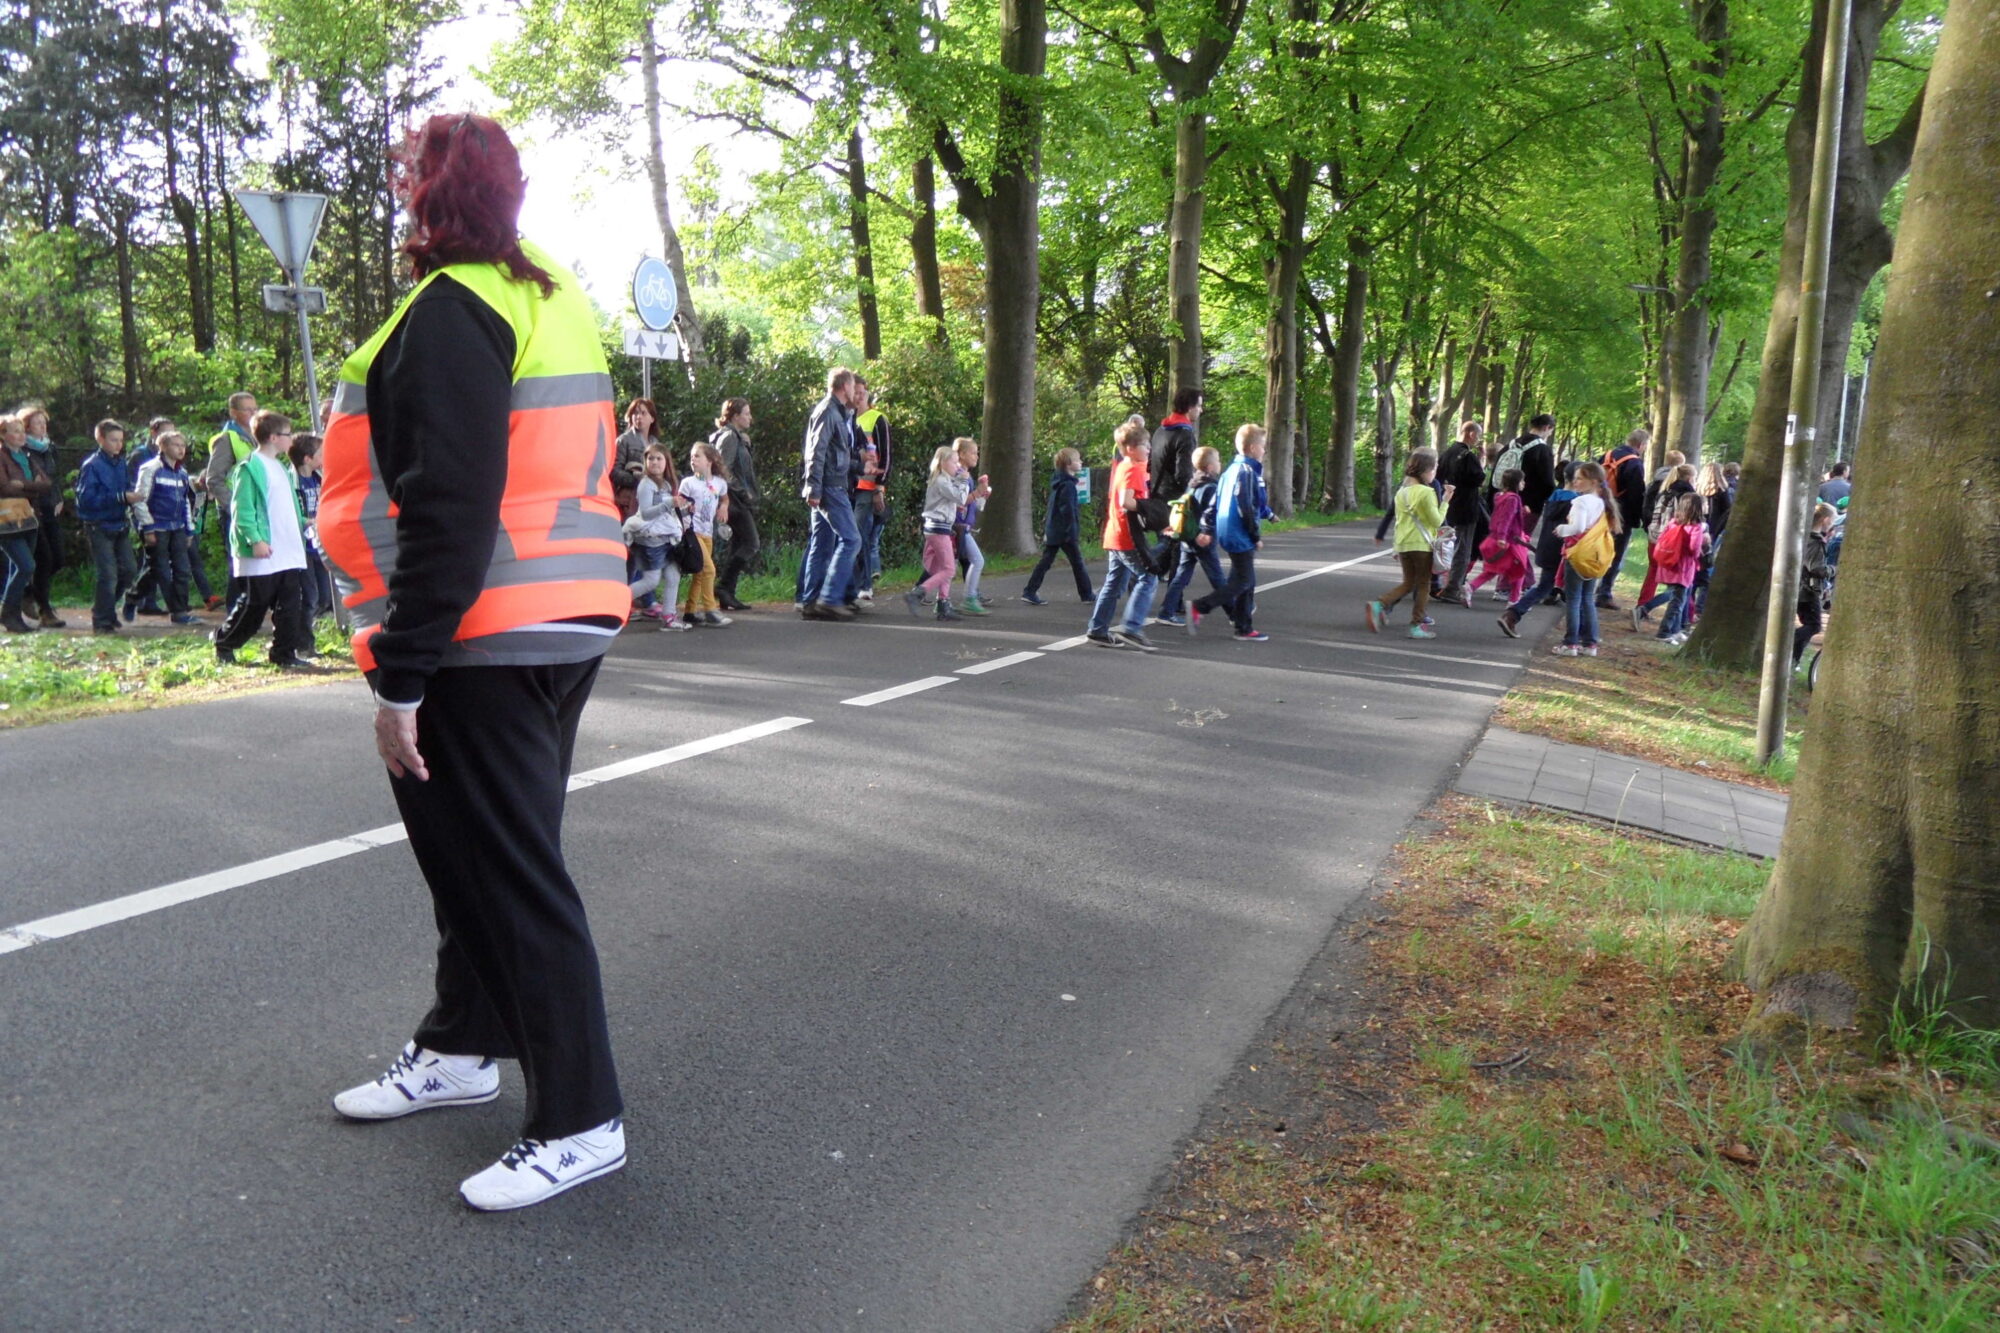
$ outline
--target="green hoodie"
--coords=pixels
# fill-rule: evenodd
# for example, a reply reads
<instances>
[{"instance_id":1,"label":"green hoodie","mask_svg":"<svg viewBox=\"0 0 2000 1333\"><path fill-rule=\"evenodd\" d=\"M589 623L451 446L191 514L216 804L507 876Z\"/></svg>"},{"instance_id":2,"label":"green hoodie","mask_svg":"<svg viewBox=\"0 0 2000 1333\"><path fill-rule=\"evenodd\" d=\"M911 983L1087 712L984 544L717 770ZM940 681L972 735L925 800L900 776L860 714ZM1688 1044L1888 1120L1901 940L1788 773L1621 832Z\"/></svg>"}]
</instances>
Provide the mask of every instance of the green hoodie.
<instances>
[{"instance_id":1,"label":"green hoodie","mask_svg":"<svg viewBox=\"0 0 2000 1333\"><path fill-rule=\"evenodd\" d=\"M259 466L236 466L230 476L231 492L230 543L232 554L239 558L254 558L254 544L270 542L269 501L264 469ZM279 464L288 482L290 495L302 534L306 526L296 478L289 466Z\"/></svg>"}]
</instances>

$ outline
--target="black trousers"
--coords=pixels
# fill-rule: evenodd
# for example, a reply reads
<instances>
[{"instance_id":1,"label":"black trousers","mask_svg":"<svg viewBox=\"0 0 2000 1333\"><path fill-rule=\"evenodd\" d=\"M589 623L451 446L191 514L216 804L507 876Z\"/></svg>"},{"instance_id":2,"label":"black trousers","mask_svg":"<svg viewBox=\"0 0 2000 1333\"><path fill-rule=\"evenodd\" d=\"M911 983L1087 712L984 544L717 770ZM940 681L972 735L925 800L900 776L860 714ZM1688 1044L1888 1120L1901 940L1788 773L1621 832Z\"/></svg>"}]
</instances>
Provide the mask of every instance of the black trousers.
<instances>
[{"instance_id":1,"label":"black trousers","mask_svg":"<svg viewBox=\"0 0 2000 1333\"><path fill-rule=\"evenodd\" d=\"M623 1113L607 1028L598 959L580 897L564 865L560 831L577 725L599 669L596 659L581 664L445 668L432 676L417 715L418 745L431 777L390 779L413 852L430 888L439 935L434 1004L414 1034L418 1045L441 1053L518 1059L528 1093L523 1135L548 1141L595 1127Z\"/></svg>"},{"instance_id":2,"label":"black trousers","mask_svg":"<svg viewBox=\"0 0 2000 1333\"><path fill-rule=\"evenodd\" d=\"M754 511L747 506L740 507L732 502L729 521L731 537L719 562L715 589L718 595L735 600L739 578L751 569L761 547Z\"/></svg>"},{"instance_id":3,"label":"black trousers","mask_svg":"<svg viewBox=\"0 0 2000 1333\"><path fill-rule=\"evenodd\" d=\"M1253 621L1255 578L1255 548L1241 552L1223 552L1229 562L1229 579L1222 588L1213 590L1193 603L1194 609L1205 615L1220 607L1227 615L1233 626L1240 634L1254 629Z\"/></svg>"},{"instance_id":4,"label":"black trousers","mask_svg":"<svg viewBox=\"0 0 2000 1333\"><path fill-rule=\"evenodd\" d=\"M297 653L311 644L309 625L304 613L303 594L304 570L294 569L275 573L232 578L233 592L223 625L216 631L214 642L217 648L234 650L243 646L261 629L267 611L271 614L274 630L269 659L274 662L297 661Z\"/></svg>"},{"instance_id":5,"label":"black trousers","mask_svg":"<svg viewBox=\"0 0 2000 1333\"><path fill-rule=\"evenodd\" d=\"M45 613L53 613L53 604L50 598L51 583L54 577L65 565L58 521L52 511L37 510L40 523L36 533L35 568L30 587L31 594Z\"/></svg>"},{"instance_id":6,"label":"black trousers","mask_svg":"<svg viewBox=\"0 0 2000 1333\"><path fill-rule=\"evenodd\" d=\"M1812 639L1822 631L1824 626L1820 592L1810 589L1802 589L1796 604L1796 612L1799 622L1794 631L1791 662L1793 667L1797 667Z\"/></svg>"},{"instance_id":7,"label":"black trousers","mask_svg":"<svg viewBox=\"0 0 2000 1333\"><path fill-rule=\"evenodd\" d=\"M1040 557L1024 589L1027 595L1037 594L1043 581L1059 555L1066 557L1074 577L1079 598L1087 602L1095 599L1089 574L1077 540L1073 539L1062 543L1044 543Z\"/></svg>"}]
</instances>

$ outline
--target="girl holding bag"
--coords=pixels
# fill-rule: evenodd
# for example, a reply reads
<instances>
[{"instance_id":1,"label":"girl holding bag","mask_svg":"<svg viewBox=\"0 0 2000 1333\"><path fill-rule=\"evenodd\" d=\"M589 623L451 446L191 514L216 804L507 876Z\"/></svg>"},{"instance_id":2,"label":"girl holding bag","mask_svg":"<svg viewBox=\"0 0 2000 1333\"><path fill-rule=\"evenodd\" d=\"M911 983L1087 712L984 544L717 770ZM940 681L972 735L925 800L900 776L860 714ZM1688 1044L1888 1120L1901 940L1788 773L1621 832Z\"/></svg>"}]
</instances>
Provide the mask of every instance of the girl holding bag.
<instances>
[{"instance_id":1,"label":"girl holding bag","mask_svg":"<svg viewBox=\"0 0 2000 1333\"><path fill-rule=\"evenodd\" d=\"M1612 505L1606 471L1600 463L1586 461L1577 467L1572 484L1577 493L1570 506L1566 521L1557 527L1557 535L1565 539L1563 580L1566 609L1565 640L1552 651L1558 656L1598 656L1598 632L1596 595L1597 583L1611 571L1619 522L1616 506Z\"/></svg>"},{"instance_id":2,"label":"girl holding bag","mask_svg":"<svg viewBox=\"0 0 2000 1333\"><path fill-rule=\"evenodd\" d=\"M1445 485L1442 498L1431 485L1437 469L1437 456L1428 450L1413 451L1405 469L1405 483L1395 498L1395 551L1403 573L1402 582L1382 598L1365 603L1364 614L1370 631L1380 632L1390 610L1406 595L1414 594L1412 621L1407 635L1414 639L1435 639L1425 614L1430 595L1434 542L1443 523L1444 509L1456 487Z\"/></svg>"}]
</instances>

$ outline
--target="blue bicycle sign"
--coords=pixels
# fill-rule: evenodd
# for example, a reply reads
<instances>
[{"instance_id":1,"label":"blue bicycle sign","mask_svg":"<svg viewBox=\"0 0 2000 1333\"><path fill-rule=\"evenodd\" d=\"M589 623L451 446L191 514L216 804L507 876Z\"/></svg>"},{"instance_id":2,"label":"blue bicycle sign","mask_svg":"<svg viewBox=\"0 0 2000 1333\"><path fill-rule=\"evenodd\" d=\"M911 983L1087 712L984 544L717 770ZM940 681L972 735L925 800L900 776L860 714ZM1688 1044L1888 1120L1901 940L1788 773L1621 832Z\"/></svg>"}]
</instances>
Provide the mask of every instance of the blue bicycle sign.
<instances>
[{"instance_id":1,"label":"blue bicycle sign","mask_svg":"<svg viewBox=\"0 0 2000 1333\"><path fill-rule=\"evenodd\" d=\"M665 330L673 324L678 304L676 287L672 273L668 266L659 258L647 257L641 260L634 273L632 287L634 306L641 321L652 330Z\"/></svg>"}]
</instances>

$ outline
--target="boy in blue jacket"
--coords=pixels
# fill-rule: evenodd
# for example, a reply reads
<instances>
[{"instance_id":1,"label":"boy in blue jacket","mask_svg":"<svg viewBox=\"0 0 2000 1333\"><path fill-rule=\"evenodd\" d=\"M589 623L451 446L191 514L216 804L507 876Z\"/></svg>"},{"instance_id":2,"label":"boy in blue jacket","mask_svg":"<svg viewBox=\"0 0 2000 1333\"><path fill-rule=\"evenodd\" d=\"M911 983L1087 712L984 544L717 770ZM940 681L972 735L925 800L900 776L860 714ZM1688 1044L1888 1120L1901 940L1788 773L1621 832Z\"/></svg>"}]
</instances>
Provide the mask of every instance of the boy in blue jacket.
<instances>
[{"instance_id":1,"label":"boy in blue jacket","mask_svg":"<svg viewBox=\"0 0 2000 1333\"><path fill-rule=\"evenodd\" d=\"M1080 507L1078 497L1078 476L1082 466L1080 455L1076 449L1065 448L1055 456L1042 553L1022 594L1022 600L1033 605L1046 605L1046 600L1037 593L1058 554L1066 556L1071 566L1080 600L1087 603L1093 602L1095 594L1080 548Z\"/></svg>"},{"instance_id":2,"label":"boy in blue jacket","mask_svg":"<svg viewBox=\"0 0 2000 1333\"><path fill-rule=\"evenodd\" d=\"M1238 641L1263 642L1270 637L1253 626L1256 579L1254 553L1261 548L1260 517L1265 510L1261 471L1267 436L1262 426L1245 423L1236 433L1236 456L1218 484L1216 501L1204 518L1198 543L1219 545L1231 564L1227 583L1191 604L1185 625L1190 635L1195 634L1201 617L1220 607L1230 618Z\"/></svg>"},{"instance_id":3,"label":"boy in blue jacket","mask_svg":"<svg viewBox=\"0 0 2000 1333\"><path fill-rule=\"evenodd\" d=\"M137 500L123 460L126 432L121 423L107 417L94 428L97 450L83 460L75 491L78 515L87 535L96 572L96 588L92 614L94 631L102 636L119 632L119 602L138 577L135 551L127 535L129 526L128 507Z\"/></svg>"},{"instance_id":4,"label":"boy in blue jacket","mask_svg":"<svg viewBox=\"0 0 2000 1333\"><path fill-rule=\"evenodd\" d=\"M169 430L153 441L154 456L139 467L131 514L139 530L148 565L146 581L163 596L173 624L183 625L197 623L189 608L189 546L192 534L190 480L183 466L188 444L181 433ZM129 624L136 611L140 588L136 586L126 597L125 618Z\"/></svg>"}]
</instances>

